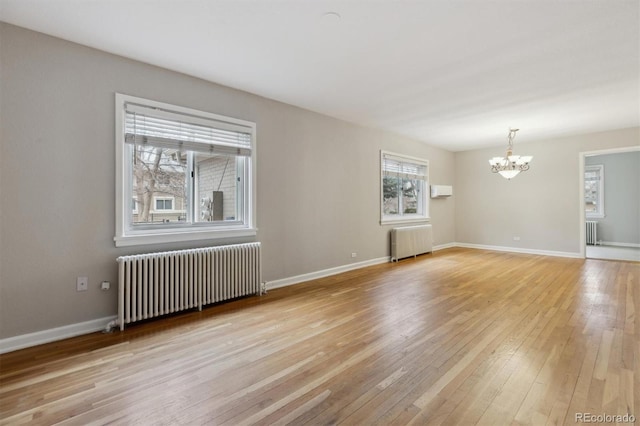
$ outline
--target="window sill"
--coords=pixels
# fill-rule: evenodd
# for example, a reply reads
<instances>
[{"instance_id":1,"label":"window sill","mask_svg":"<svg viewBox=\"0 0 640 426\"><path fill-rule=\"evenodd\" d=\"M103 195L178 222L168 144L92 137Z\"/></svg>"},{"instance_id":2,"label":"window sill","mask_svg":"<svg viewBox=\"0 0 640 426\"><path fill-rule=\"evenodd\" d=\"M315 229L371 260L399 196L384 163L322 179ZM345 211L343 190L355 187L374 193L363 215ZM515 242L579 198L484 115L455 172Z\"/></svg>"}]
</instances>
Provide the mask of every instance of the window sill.
<instances>
[{"instance_id":1,"label":"window sill","mask_svg":"<svg viewBox=\"0 0 640 426\"><path fill-rule=\"evenodd\" d=\"M380 224L381 225L405 224L410 223L426 223L430 222L430 217L418 216L411 216L404 218L385 218L381 219Z\"/></svg>"},{"instance_id":2,"label":"window sill","mask_svg":"<svg viewBox=\"0 0 640 426\"><path fill-rule=\"evenodd\" d=\"M192 230L148 233L138 232L126 235L119 235L114 237L116 247L122 247L143 245L169 243L190 241L207 240L213 240L227 238L252 237L257 234L257 228L234 228L236 229L204 230Z\"/></svg>"}]
</instances>

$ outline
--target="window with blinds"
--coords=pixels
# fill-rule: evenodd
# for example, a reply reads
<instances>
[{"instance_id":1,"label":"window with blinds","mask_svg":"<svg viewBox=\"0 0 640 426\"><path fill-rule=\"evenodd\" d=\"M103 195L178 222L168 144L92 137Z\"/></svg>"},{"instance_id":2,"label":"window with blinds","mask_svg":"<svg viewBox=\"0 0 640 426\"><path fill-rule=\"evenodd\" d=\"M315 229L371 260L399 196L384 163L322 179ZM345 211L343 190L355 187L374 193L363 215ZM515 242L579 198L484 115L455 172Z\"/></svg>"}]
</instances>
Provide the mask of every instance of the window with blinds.
<instances>
[{"instance_id":1,"label":"window with blinds","mask_svg":"<svg viewBox=\"0 0 640 426\"><path fill-rule=\"evenodd\" d=\"M428 161L398 154L381 151L381 223L389 223L409 221L425 221L429 219L428 208L428 199L426 195L428 184Z\"/></svg>"},{"instance_id":2,"label":"window with blinds","mask_svg":"<svg viewBox=\"0 0 640 426\"><path fill-rule=\"evenodd\" d=\"M254 149L255 137L255 123L153 101L117 94L116 99L116 144L118 179L116 190L117 200L116 245L126 245L255 235L255 221L253 180L255 163ZM130 199L136 200L134 210L130 206Z\"/></svg>"},{"instance_id":3,"label":"window with blinds","mask_svg":"<svg viewBox=\"0 0 640 426\"><path fill-rule=\"evenodd\" d=\"M604 218L604 165L590 165L585 167L584 178L584 187L585 213L587 218Z\"/></svg>"}]
</instances>

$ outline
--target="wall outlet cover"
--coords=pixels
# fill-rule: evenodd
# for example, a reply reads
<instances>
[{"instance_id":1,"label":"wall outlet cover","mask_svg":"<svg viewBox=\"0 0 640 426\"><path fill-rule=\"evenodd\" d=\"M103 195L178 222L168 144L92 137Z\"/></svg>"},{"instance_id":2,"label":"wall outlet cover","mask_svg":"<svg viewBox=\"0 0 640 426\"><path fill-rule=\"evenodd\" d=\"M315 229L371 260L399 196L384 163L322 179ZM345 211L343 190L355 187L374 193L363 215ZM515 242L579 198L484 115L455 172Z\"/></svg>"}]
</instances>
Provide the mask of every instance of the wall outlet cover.
<instances>
[{"instance_id":1,"label":"wall outlet cover","mask_svg":"<svg viewBox=\"0 0 640 426\"><path fill-rule=\"evenodd\" d=\"M77 277L76 286L76 290L79 291L84 291L88 290L88 277Z\"/></svg>"}]
</instances>

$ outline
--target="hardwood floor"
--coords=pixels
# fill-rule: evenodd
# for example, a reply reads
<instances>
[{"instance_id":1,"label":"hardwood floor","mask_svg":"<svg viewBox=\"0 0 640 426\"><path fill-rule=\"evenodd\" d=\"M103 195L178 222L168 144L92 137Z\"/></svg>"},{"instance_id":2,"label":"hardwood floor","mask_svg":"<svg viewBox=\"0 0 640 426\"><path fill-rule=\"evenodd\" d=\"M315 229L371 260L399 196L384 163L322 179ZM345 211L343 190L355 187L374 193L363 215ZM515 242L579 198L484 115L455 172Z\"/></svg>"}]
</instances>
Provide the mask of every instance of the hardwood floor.
<instances>
[{"instance_id":1,"label":"hardwood floor","mask_svg":"<svg viewBox=\"0 0 640 426\"><path fill-rule=\"evenodd\" d=\"M600 245L596 246L588 245L585 248L587 258L596 259L623 260L640 262L640 247L632 247L604 246Z\"/></svg>"},{"instance_id":2,"label":"hardwood floor","mask_svg":"<svg viewBox=\"0 0 640 426\"><path fill-rule=\"evenodd\" d=\"M293 425L554 424L575 424L577 412L595 415L640 415L640 316L634 315L640 306L640 263L559 258L464 249L450 249L395 264L383 264L268 292L266 296L243 299L191 313L128 327L124 332L98 333L0 355L0 416L2 424L153 424Z\"/></svg>"}]
</instances>

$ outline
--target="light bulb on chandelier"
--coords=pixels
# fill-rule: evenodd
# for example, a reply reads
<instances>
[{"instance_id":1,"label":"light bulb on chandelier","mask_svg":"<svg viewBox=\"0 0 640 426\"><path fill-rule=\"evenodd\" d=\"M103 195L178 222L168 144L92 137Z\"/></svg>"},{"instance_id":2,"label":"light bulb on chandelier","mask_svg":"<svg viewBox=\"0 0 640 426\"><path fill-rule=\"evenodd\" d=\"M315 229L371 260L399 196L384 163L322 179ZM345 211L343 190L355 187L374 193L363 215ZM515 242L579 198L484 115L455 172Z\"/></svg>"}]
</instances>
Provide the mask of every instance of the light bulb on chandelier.
<instances>
[{"instance_id":1,"label":"light bulb on chandelier","mask_svg":"<svg viewBox=\"0 0 640 426\"><path fill-rule=\"evenodd\" d=\"M513 155L513 139L515 138L516 132L520 129L510 129L508 137L508 145L505 157L494 157L488 161L491 166L491 171L494 173L498 173L505 178L510 180L521 172L529 170L529 164L533 157L531 156L525 156Z\"/></svg>"}]
</instances>

